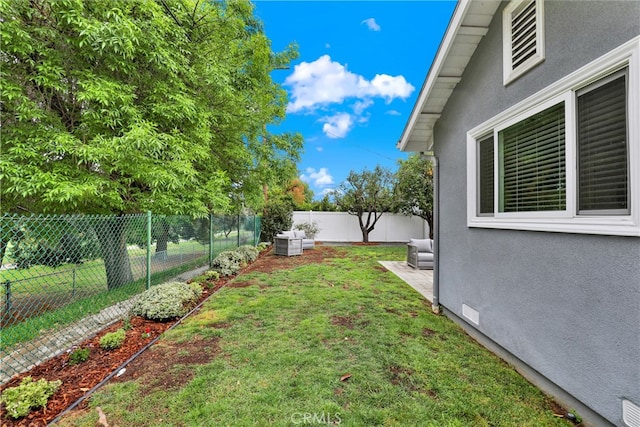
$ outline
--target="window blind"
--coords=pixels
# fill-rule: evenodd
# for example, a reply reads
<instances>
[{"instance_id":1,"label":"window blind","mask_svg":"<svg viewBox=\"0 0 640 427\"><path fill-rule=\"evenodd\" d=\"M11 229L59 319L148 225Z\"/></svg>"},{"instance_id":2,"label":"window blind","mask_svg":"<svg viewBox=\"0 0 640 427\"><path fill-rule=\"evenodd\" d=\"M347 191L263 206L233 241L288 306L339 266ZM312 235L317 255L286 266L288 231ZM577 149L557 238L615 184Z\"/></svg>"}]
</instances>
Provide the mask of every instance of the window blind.
<instances>
[{"instance_id":1,"label":"window blind","mask_svg":"<svg viewBox=\"0 0 640 427\"><path fill-rule=\"evenodd\" d=\"M479 155L478 159L479 163L478 167L479 175L479 195L480 193L478 210L480 215L485 214L493 214L494 210L494 138L492 136L478 142Z\"/></svg>"},{"instance_id":2,"label":"window blind","mask_svg":"<svg viewBox=\"0 0 640 427\"><path fill-rule=\"evenodd\" d=\"M565 125L565 103L560 103L517 123L499 132L500 196L499 204L500 212L550 211L564 210L566 206Z\"/></svg>"},{"instance_id":3,"label":"window blind","mask_svg":"<svg viewBox=\"0 0 640 427\"><path fill-rule=\"evenodd\" d=\"M606 83L578 95L577 101L578 169L579 184L578 201L579 212L592 211L599 213L629 211L628 137L627 132L627 93L626 72L622 72Z\"/></svg>"}]
</instances>

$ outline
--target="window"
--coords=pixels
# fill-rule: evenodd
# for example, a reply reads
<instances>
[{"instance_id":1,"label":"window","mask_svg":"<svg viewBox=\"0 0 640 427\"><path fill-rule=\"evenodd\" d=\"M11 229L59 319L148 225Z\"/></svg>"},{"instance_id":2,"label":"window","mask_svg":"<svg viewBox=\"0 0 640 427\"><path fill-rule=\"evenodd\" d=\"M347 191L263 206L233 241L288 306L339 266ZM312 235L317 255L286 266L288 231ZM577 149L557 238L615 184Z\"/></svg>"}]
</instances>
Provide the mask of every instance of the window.
<instances>
[{"instance_id":1,"label":"window","mask_svg":"<svg viewBox=\"0 0 640 427\"><path fill-rule=\"evenodd\" d=\"M627 72L622 72L615 75L578 93L577 104L579 204L578 209L579 214L629 214L629 196L627 117Z\"/></svg>"},{"instance_id":2,"label":"window","mask_svg":"<svg viewBox=\"0 0 640 427\"><path fill-rule=\"evenodd\" d=\"M503 13L503 49L504 83L506 85L519 77L537 64L544 60L544 28L543 11L544 3L540 0L513 0L505 9Z\"/></svg>"},{"instance_id":3,"label":"window","mask_svg":"<svg viewBox=\"0 0 640 427\"><path fill-rule=\"evenodd\" d=\"M640 115L640 75L638 71L640 59L640 36L519 103L468 132L467 168L468 226L475 227L640 236L640 140L640 124L630 118Z\"/></svg>"}]
</instances>

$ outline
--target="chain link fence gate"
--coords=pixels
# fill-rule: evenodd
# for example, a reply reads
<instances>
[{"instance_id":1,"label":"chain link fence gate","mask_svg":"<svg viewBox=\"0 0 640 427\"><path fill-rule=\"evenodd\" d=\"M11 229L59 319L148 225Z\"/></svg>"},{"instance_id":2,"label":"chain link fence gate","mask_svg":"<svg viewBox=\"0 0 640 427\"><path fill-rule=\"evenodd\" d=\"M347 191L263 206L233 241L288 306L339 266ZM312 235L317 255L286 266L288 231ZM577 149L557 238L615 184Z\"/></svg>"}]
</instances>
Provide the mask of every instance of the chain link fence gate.
<instances>
[{"instance_id":1,"label":"chain link fence gate","mask_svg":"<svg viewBox=\"0 0 640 427\"><path fill-rule=\"evenodd\" d=\"M131 305L131 298L153 285L162 283L186 271L209 264L218 253L232 247L257 244L260 232L260 217L212 215L204 218L147 214L115 216L54 215L36 216L2 215L0 222L0 384L7 382L12 376L64 351L126 315Z\"/></svg>"}]
</instances>

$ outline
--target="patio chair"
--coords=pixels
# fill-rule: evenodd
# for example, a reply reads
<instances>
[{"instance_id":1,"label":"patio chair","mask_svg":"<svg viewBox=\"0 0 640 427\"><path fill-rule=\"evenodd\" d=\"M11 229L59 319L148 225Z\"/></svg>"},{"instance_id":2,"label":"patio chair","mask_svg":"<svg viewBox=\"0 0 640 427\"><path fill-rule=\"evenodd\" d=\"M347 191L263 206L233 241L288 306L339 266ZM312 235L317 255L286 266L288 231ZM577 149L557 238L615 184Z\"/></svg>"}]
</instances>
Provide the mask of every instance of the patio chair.
<instances>
[{"instance_id":1,"label":"patio chair","mask_svg":"<svg viewBox=\"0 0 640 427\"><path fill-rule=\"evenodd\" d=\"M303 230L288 230L290 231L285 231L278 233L276 237L287 237L291 238L302 239L302 249L313 249L315 246L315 240L306 237L306 232Z\"/></svg>"},{"instance_id":2,"label":"patio chair","mask_svg":"<svg viewBox=\"0 0 640 427\"><path fill-rule=\"evenodd\" d=\"M433 245L433 240L429 239L410 239L410 241L407 245L407 265L415 269L433 269L434 262Z\"/></svg>"},{"instance_id":3,"label":"patio chair","mask_svg":"<svg viewBox=\"0 0 640 427\"><path fill-rule=\"evenodd\" d=\"M314 247L314 239L306 239L305 231L299 230L292 230L290 231L286 231L279 233L275 236L275 240L274 244L275 248L275 254L278 255L290 256L295 255L301 255L304 249L310 249Z\"/></svg>"}]
</instances>

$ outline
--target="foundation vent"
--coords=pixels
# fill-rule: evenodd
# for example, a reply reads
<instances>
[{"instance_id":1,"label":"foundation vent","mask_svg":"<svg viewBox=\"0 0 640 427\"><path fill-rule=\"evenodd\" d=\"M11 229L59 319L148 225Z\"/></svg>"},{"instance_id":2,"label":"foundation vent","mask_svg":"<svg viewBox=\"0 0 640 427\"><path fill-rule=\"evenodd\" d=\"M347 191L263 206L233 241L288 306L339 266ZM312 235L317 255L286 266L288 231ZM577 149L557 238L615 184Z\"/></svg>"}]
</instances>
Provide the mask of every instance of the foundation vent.
<instances>
[{"instance_id":1,"label":"foundation vent","mask_svg":"<svg viewBox=\"0 0 640 427\"><path fill-rule=\"evenodd\" d=\"M476 310L465 304L463 304L462 307L462 315L470 321L476 325L479 325L479 312Z\"/></svg>"},{"instance_id":2,"label":"foundation vent","mask_svg":"<svg viewBox=\"0 0 640 427\"><path fill-rule=\"evenodd\" d=\"M623 399L622 404L622 410L623 420L626 425L630 427L640 427L640 407L636 405L629 400Z\"/></svg>"}]
</instances>

